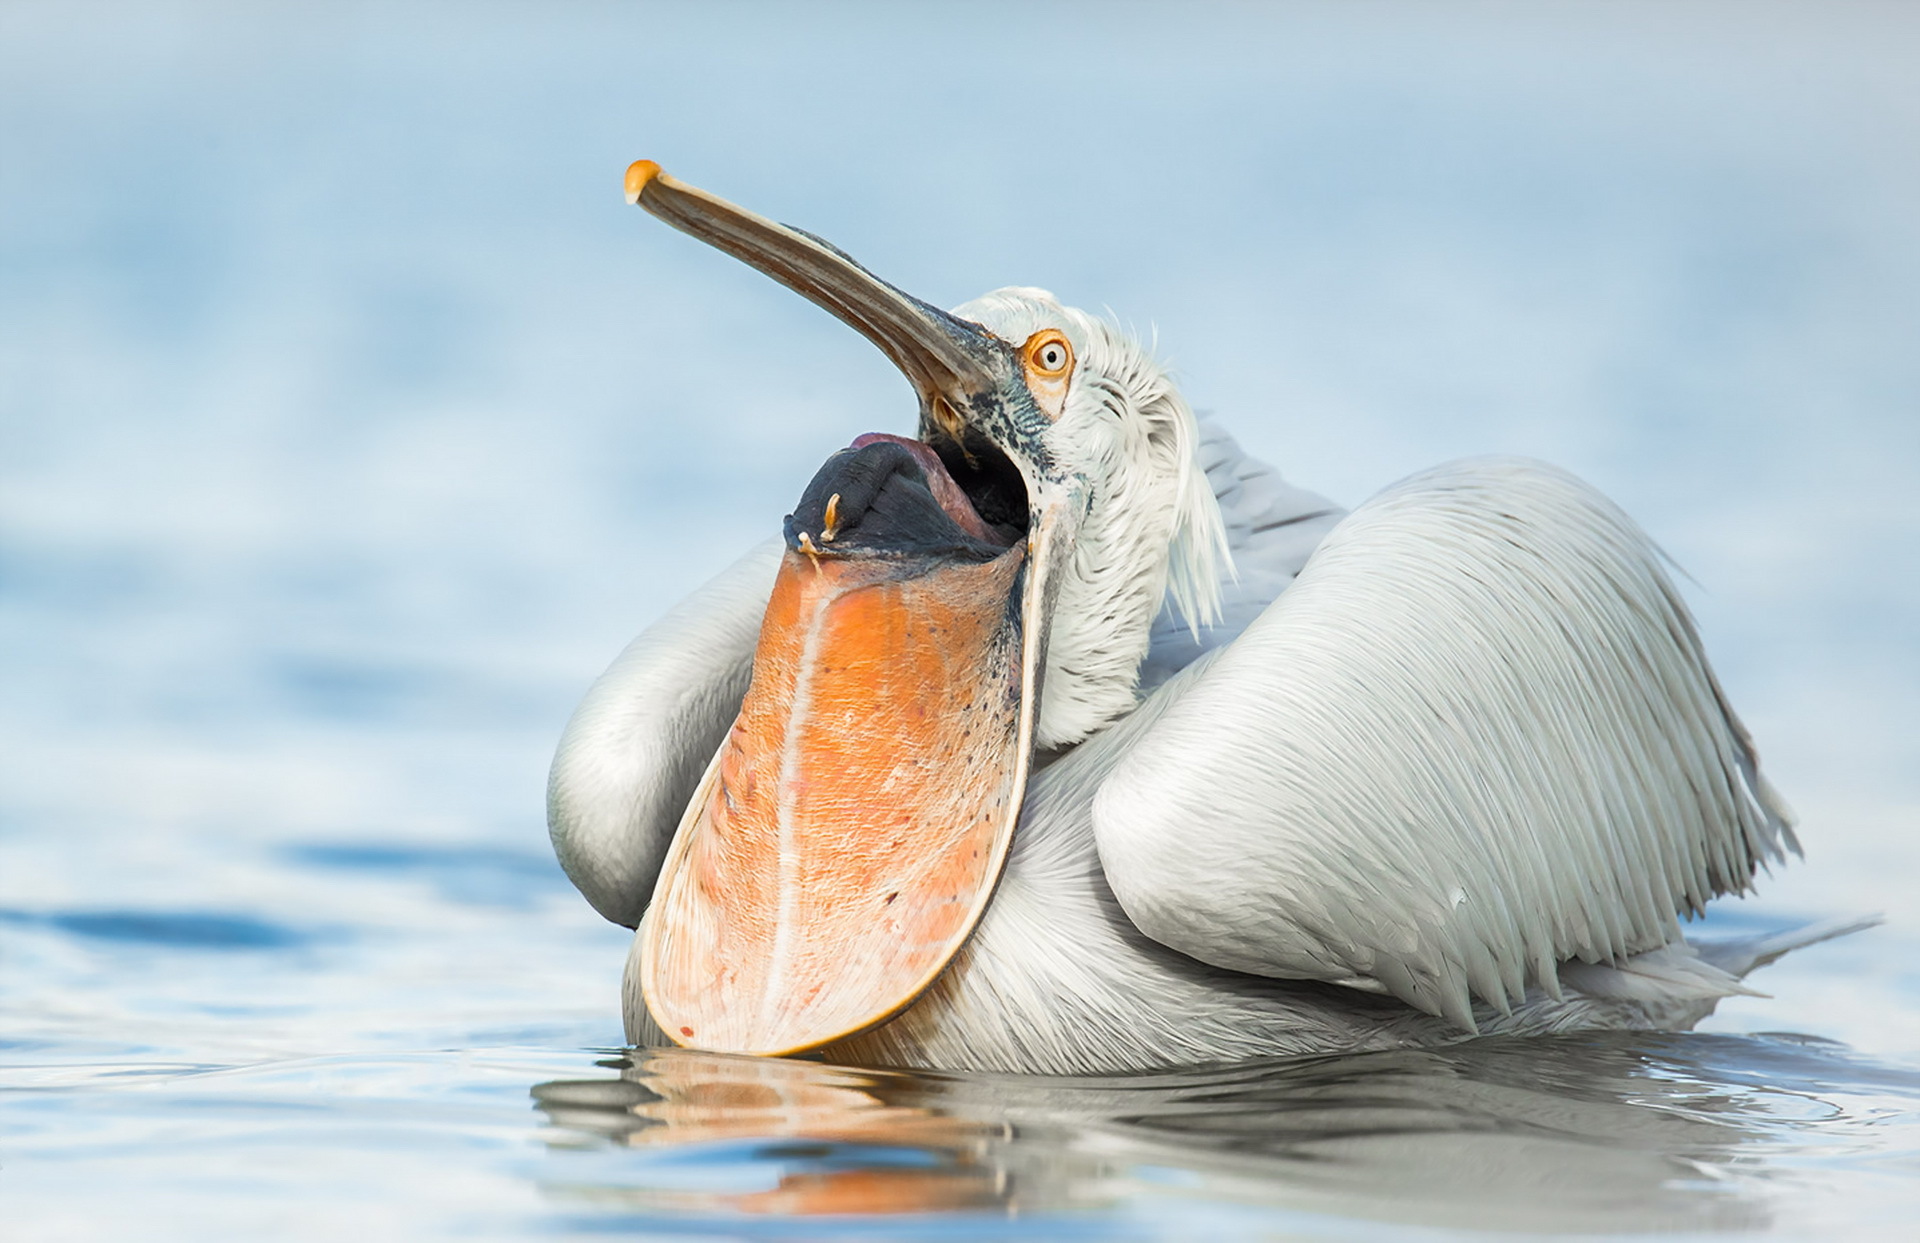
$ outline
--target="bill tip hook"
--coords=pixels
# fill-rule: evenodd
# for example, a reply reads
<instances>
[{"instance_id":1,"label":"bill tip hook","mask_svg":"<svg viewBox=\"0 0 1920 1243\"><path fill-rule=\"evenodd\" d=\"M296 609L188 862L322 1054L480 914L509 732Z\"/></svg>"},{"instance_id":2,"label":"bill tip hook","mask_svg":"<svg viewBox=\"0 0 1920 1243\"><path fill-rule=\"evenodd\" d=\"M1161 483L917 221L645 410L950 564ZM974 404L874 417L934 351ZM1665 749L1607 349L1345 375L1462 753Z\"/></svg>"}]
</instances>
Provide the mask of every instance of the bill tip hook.
<instances>
[{"instance_id":1,"label":"bill tip hook","mask_svg":"<svg viewBox=\"0 0 1920 1243\"><path fill-rule=\"evenodd\" d=\"M630 164L625 173L624 183L626 200L629 205L637 205L642 192L648 184L662 172L657 162L641 158Z\"/></svg>"}]
</instances>

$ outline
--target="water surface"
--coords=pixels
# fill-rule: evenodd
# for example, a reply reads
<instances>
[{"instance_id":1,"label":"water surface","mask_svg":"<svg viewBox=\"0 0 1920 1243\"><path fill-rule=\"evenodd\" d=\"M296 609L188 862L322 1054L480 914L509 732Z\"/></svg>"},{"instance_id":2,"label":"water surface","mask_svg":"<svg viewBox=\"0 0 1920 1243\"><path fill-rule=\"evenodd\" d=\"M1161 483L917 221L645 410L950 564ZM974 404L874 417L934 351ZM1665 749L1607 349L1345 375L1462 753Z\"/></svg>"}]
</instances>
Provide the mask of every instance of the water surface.
<instances>
[{"instance_id":1,"label":"water surface","mask_svg":"<svg viewBox=\"0 0 1920 1243\"><path fill-rule=\"evenodd\" d=\"M1419 1238L1491 1231L1904 1238L1920 1215L1920 575L1920 352L1920 17L1898 5L1451 5L787 7L41 5L0 6L0 1091L0 1217L9 1240L127 1237ZM1489 450L1549 457L1618 497L1689 573L1709 652L1801 822L1808 855L1712 915L1713 932L1744 933L1879 909L1885 927L1789 957L1693 1034L1503 1042L1096 1081L1013 1080L622 1051L616 997L626 935L594 917L551 861L540 807L546 758L576 697L633 632L779 521L820 459L864 430L907 428L912 397L870 347L811 307L621 204L620 170L638 156L834 240L907 289L948 305L1003 283L1037 283L1157 334L1191 396L1294 478L1349 502L1434 461Z\"/></svg>"}]
</instances>

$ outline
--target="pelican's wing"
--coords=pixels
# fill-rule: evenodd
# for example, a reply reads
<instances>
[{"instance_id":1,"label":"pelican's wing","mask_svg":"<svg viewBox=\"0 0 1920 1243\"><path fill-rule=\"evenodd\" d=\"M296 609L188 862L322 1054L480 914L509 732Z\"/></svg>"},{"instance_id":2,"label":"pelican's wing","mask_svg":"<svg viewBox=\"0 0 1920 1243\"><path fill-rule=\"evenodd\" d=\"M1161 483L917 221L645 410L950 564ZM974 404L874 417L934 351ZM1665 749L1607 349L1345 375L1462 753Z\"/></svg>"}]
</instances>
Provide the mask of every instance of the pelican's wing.
<instances>
[{"instance_id":1,"label":"pelican's wing","mask_svg":"<svg viewBox=\"0 0 1920 1243\"><path fill-rule=\"evenodd\" d=\"M554 847L567 874L600 913L617 923L635 927L650 898L662 859L698 782L736 716L749 683L754 649L783 549L777 537L756 547L634 639L590 689L565 729L548 778L548 821Z\"/></svg>"},{"instance_id":2,"label":"pelican's wing","mask_svg":"<svg viewBox=\"0 0 1920 1243\"><path fill-rule=\"evenodd\" d=\"M1217 421L1200 417L1198 455L1222 512L1234 571L1222 580L1222 614L1214 624L1191 630L1168 603L1152 626L1150 651L1140 670L1140 689L1148 692L1200 656L1236 638L1293 580L1319 543L1346 512L1323 496L1288 483L1273 466L1248 456Z\"/></svg>"},{"instance_id":3,"label":"pelican's wing","mask_svg":"<svg viewBox=\"0 0 1920 1243\"><path fill-rule=\"evenodd\" d=\"M1570 475L1527 460L1489 459L1452 464L1405 481L1357 509L1326 538L1295 582L1233 643L1165 686L1165 708L1099 790L1093 813L1105 873L1130 918L1153 939L1214 965L1270 976L1318 979L1381 990L1472 1029L1471 994L1504 1009L1522 997L1529 976L1557 997L1556 964L1569 958L1608 962L1679 939L1676 913L1696 911L1713 895L1747 888L1759 862L1795 844L1786 812L1758 774L1749 741L1707 666L1693 623L1647 537L1610 503Z\"/></svg>"}]
</instances>

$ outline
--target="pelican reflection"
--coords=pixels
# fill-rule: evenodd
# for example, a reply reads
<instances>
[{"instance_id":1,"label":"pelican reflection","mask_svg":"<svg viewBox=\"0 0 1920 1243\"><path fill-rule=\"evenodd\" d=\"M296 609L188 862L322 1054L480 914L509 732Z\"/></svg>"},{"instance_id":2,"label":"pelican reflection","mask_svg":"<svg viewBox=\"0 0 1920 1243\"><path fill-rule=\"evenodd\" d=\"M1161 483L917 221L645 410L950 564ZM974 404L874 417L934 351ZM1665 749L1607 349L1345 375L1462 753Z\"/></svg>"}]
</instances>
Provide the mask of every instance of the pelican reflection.
<instances>
[{"instance_id":1,"label":"pelican reflection","mask_svg":"<svg viewBox=\"0 0 1920 1243\"><path fill-rule=\"evenodd\" d=\"M1455 1227L1579 1231L1756 1229L1768 1223L1769 1159L1793 1149L1810 1099L1862 1069L1839 1050L1784 1038L1605 1033L1542 1039L1491 1038L1446 1048L1274 1060L1139 1076L1072 1078L930 1074L666 1049L632 1050L606 1078L542 1083L533 1094L553 1126L556 1148L610 1145L626 1151L595 1180L567 1175L559 1152L547 1189L651 1214L885 1215L960 1211L988 1215L1163 1214L1183 1201L1264 1215L1317 1214Z\"/></svg>"}]
</instances>

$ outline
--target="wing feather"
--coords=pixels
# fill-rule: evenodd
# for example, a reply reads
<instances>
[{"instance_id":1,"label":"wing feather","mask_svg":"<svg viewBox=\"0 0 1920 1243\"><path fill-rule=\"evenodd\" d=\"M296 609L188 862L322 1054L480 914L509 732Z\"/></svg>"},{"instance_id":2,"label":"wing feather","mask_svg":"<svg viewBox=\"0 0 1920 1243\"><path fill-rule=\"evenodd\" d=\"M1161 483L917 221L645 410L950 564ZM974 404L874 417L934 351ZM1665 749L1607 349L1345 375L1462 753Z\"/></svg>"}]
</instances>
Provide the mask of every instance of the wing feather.
<instances>
[{"instance_id":1,"label":"wing feather","mask_svg":"<svg viewBox=\"0 0 1920 1243\"><path fill-rule=\"evenodd\" d=\"M1564 471L1518 459L1479 459L1438 468L1390 488L1337 525L1288 589L1215 658L1165 688L1176 698L1099 790L1093 814L1103 867L1128 916L1155 940L1215 965L1269 976L1318 979L1383 990L1472 1030L1475 996L1503 1010L1523 999L1529 979L1557 997L1560 962L1613 963L1679 940L1678 918L1718 894L1746 889L1761 862L1795 848L1789 815L1760 777L1750 744L1706 663L1693 622L1648 538L1606 499Z\"/></svg>"},{"instance_id":2,"label":"wing feather","mask_svg":"<svg viewBox=\"0 0 1920 1243\"><path fill-rule=\"evenodd\" d=\"M1213 624L1191 629L1169 602L1153 624L1150 651L1140 670L1140 688L1151 691L1184 666L1239 635L1293 580L1322 538L1345 516L1345 511L1323 496L1288 483L1273 466L1248 456L1225 429L1211 419L1200 417L1197 455L1221 512L1233 564L1221 583L1221 614Z\"/></svg>"}]
</instances>

